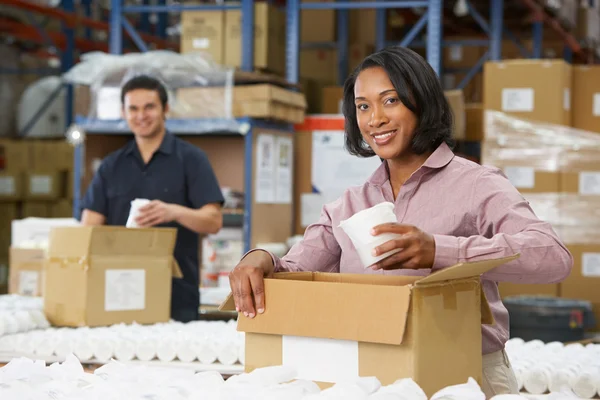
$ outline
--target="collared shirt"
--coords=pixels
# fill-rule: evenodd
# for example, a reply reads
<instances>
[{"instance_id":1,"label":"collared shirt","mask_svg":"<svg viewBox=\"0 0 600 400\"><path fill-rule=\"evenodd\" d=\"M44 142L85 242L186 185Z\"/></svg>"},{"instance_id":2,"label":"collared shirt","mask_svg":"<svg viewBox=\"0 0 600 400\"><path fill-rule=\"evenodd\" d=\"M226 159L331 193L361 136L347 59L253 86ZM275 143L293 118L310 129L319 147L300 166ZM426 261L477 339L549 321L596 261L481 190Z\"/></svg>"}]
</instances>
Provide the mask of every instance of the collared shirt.
<instances>
[{"instance_id":1,"label":"collared shirt","mask_svg":"<svg viewBox=\"0 0 600 400\"><path fill-rule=\"evenodd\" d=\"M83 208L97 212L105 216L107 225L125 225L129 214L131 201L137 198L156 200L196 209L210 203L223 203L224 199L215 175L206 155L201 149L171 134L167 133L158 149L147 164L145 164L134 139L120 149L106 156L94 177L83 200ZM174 279L172 298L172 318L177 319L192 319L183 317L179 318L182 309L188 310L185 314L197 313L199 302L199 264L198 260L199 234L173 222L159 226L177 227L177 237L174 255L182 270L183 279Z\"/></svg>"},{"instance_id":2,"label":"collared shirt","mask_svg":"<svg viewBox=\"0 0 600 400\"><path fill-rule=\"evenodd\" d=\"M433 271L459 263L521 254L520 258L482 274L482 285L495 320L495 325L482 325L483 343L483 355L501 350L509 337L509 322L508 313L500 298L497 281L534 284L554 283L566 279L574 262L571 255L548 223L539 220L523 197L497 168L482 166L457 156L444 142L405 183L394 198L385 161L364 185L347 189L340 199L324 206L319 221L307 228L303 240L297 244L282 258L273 257L276 271L313 271L370 274L409 275L425 276ZM364 268L350 239L338 225L357 212L382 202L393 202L398 222L414 226L434 236L436 250L432 269L376 271Z\"/></svg>"}]
</instances>

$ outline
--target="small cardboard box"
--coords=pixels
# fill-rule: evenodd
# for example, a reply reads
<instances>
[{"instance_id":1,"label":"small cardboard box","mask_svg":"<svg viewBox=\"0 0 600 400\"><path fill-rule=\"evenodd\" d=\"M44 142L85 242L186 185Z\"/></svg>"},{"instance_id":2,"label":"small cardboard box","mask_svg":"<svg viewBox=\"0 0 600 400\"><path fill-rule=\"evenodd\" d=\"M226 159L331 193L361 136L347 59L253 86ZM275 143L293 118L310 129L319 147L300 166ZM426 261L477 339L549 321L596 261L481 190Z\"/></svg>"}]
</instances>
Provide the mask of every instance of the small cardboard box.
<instances>
[{"instance_id":1,"label":"small cardboard box","mask_svg":"<svg viewBox=\"0 0 600 400\"><path fill-rule=\"evenodd\" d=\"M212 57L214 62L218 64L223 64L225 59L225 11L209 10L211 11L186 11L181 13L181 24L182 30L180 42L181 51L182 55L186 53L203 52L207 53Z\"/></svg>"},{"instance_id":2,"label":"small cardboard box","mask_svg":"<svg viewBox=\"0 0 600 400\"><path fill-rule=\"evenodd\" d=\"M575 66L573 69L573 107L572 124L574 128L600 133L600 66Z\"/></svg>"},{"instance_id":3,"label":"small cardboard box","mask_svg":"<svg viewBox=\"0 0 600 400\"><path fill-rule=\"evenodd\" d=\"M66 183L65 174L57 171L37 171L25 174L25 186L23 190L25 199L36 200L54 200L65 196L66 192Z\"/></svg>"},{"instance_id":4,"label":"small cardboard box","mask_svg":"<svg viewBox=\"0 0 600 400\"><path fill-rule=\"evenodd\" d=\"M43 296L43 269L45 257L45 251L41 249L31 249L11 247L9 255L9 293L27 296Z\"/></svg>"},{"instance_id":5,"label":"small cardboard box","mask_svg":"<svg viewBox=\"0 0 600 400\"><path fill-rule=\"evenodd\" d=\"M14 172L0 171L0 200L5 201L17 200L21 200L23 195L23 184L24 178L22 172Z\"/></svg>"},{"instance_id":6,"label":"small cardboard box","mask_svg":"<svg viewBox=\"0 0 600 400\"><path fill-rule=\"evenodd\" d=\"M444 93L447 100L451 109L453 116L453 135L454 139L459 140L465 140L465 131L466 123L465 106L464 95L462 90L448 90L444 92Z\"/></svg>"},{"instance_id":7,"label":"small cardboard box","mask_svg":"<svg viewBox=\"0 0 600 400\"><path fill-rule=\"evenodd\" d=\"M44 311L49 321L56 326L98 326L134 322L145 324L169 322L170 316L172 277L182 277L181 272L173 256L177 229L165 228L139 229L111 226L94 227L62 227L51 229L48 254L45 262Z\"/></svg>"},{"instance_id":8,"label":"small cardboard box","mask_svg":"<svg viewBox=\"0 0 600 400\"><path fill-rule=\"evenodd\" d=\"M463 263L443 269L425 277L340 274L304 272L275 274L274 278L264 280L266 312L252 319L239 315L238 330L246 333L246 371L273 365L288 365L297 369L297 378L316 381L322 388L344 380L375 375L385 386L401 378L413 378L429 396L443 387L464 382L471 376L481 383L482 365L482 324L493 324L493 318L481 286L480 275L520 256L469 263ZM223 310L235 310L232 295L219 308Z\"/></svg>"}]
</instances>

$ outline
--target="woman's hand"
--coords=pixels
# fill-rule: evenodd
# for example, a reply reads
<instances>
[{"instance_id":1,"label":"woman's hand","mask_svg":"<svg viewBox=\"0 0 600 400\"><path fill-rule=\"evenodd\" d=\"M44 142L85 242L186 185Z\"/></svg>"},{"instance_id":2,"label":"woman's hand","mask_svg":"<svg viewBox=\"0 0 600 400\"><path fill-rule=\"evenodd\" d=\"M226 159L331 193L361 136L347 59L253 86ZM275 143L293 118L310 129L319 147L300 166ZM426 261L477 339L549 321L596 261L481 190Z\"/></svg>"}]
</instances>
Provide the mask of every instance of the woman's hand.
<instances>
[{"instance_id":1,"label":"woman's hand","mask_svg":"<svg viewBox=\"0 0 600 400\"><path fill-rule=\"evenodd\" d=\"M427 233L422 231L414 226L395 223L389 223L376 226L371 232L375 236L386 233L400 234L402 236L387 242L377 247L373 251L373 255L377 256L396 249L403 249L398 252L378 262L370 267L374 270L413 269L422 269L431 268L433 264L435 255L435 242L433 236Z\"/></svg>"},{"instance_id":2,"label":"woman's hand","mask_svg":"<svg viewBox=\"0 0 600 400\"><path fill-rule=\"evenodd\" d=\"M243 259L239 263L229 274L229 280L236 307L236 311L243 313L246 317L253 318L257 313L261 314L265 311L264 281L264 277L272 275L273 271L273 263L270 255L264 251L255 251L250 253Z\"/></svg>"}]
</instances>

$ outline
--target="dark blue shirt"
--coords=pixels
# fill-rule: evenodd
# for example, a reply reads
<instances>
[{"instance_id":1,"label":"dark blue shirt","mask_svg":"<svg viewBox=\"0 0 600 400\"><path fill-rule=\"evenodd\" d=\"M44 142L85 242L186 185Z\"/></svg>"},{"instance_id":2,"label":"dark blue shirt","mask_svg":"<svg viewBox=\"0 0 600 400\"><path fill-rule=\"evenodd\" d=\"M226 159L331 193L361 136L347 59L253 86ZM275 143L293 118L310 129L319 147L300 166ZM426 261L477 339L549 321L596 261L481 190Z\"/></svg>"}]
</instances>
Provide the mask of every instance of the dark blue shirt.
<instances>
[{"instance_id":1,"label":"dark blue shirt","mask_svg":"<svg viewBox=\"0 0 600 400\"><path fill-rule=\"evenodd\" d=\"M153 155L148 164L144 164L135 140L131 140L126 146L110 154L104 159L87 191L82 203L82 208L92 210L105 216L107 225L126 225L131 201L137 198L143 198L198 209L210 203L223 203L224 199L213 170L205 153L199 148L180 139L172 134L167 133L160 147ZM199 236L200 235L174 222L162 225L177 228L177 238L174 255L179 264L183 274L183 279L173 279L173 286L171 310L172 318L181 321L196 319L199 305L199 262L198 258Z\"/></svg>"}]
</instances>

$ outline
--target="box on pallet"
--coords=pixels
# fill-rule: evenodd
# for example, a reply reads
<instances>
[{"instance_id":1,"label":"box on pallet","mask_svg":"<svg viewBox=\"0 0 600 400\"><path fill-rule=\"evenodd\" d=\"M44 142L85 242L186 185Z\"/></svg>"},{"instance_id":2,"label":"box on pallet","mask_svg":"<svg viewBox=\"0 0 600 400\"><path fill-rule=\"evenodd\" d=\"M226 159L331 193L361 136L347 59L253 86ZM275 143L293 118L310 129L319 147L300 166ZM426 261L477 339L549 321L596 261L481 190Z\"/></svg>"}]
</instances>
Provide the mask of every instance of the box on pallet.
<instances>
[{"instance_id":1,"label":"box on pallet","mask_svg":"<svg viewBox=\"0 0 600 400\"><path fill-rule=\"evenodd\" d=\"M481 288L480 274L515 259L517 255L512 257L460 264L436 272L426 277L340 274L304 272L275 274L274 278L265 279L265 312L251 319L240 315L238 319L238 330L245 332L246 346L245 366L248 372L257 368L275 365L288 365L297 369L300 378L315 381L322 387L361 376L375 376L384 384L390 384L400 378L412 377L429 396L446 386L465 382L469 376L481 382L482 360L481 344L481 324L493 324L493 317ZM219 309L236 310L231 294Z\"/></svg>"}]
</instances>

